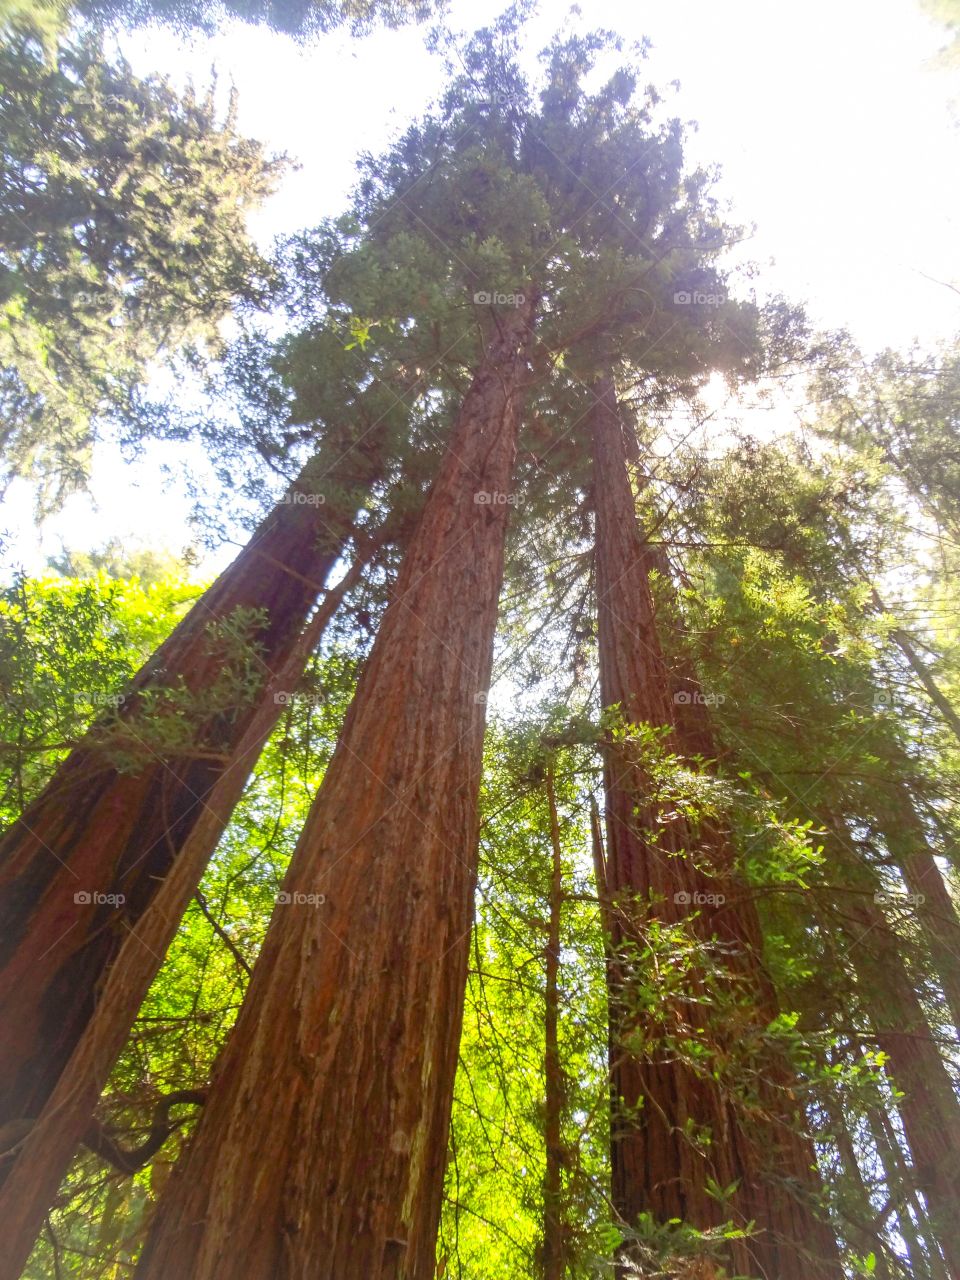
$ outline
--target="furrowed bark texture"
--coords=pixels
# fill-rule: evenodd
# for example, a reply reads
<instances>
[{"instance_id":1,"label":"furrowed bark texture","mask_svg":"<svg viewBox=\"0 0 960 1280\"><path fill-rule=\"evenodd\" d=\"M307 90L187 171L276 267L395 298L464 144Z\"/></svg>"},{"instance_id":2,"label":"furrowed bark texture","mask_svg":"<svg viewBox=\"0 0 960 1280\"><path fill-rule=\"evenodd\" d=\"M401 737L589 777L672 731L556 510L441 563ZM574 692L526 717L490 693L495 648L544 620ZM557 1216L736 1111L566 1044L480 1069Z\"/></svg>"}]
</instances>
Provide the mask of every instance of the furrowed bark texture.
<instances>
[{"instance_id":1,"label":"furrowed bark texture","mask_svg":"<svg viewBox=\"0 0 960 1280\"><path fill-rule=\"evenodd\" d=\"M813 1208L819 1186L810 1145L795 1132L799 1120L788 1074L777 1058L761 1064L754 1084L761 1098L762 1123L669 1048L632 1051L639 1031L651 1036L654 1047L668 1022L660 1005L646 1024L631 996L633 960L620 961L623 984L610 992L613 1049L611 1067L616 1105L612 1119L612 1190L615 1207L629 1224L645 1211L662 1224L674 1217L703 1230L733 1217L738 1225L756 1222L757 1235L730 1244L726 1265L735 1273L775 1280L840 1280L836 1242ZM735 878L732 848L723 830L704 820L695 831L679 816L650 799L652 779L626 746L609 740L604 751L607 822L606 891L612 906L614 952L633 942L642 950L650 921L683 925L703 942L705 962L722 968L729 991L736 994L739 1025L712 1028L707 1037L723 1056L736 1049L737 1038L764 1027L776 1013L774 994L761 962L761 939L757 914ZM619 705L626 722L672 727L666 746L689 757L674 716L670 676L658 638L648 578L650 557L640 540L613 380L605 380L592 414L596 508L596 574L601 696L604 707ZM705 975L693 971L675 1011L679 1024L699 1029L710 1016L696 1001L707 994ZM722 1188L737 1187L725 1205L707 1192L710 1177ZM709 1130L709 1143L698 1142L688 1126ZM698 748L704 727L695 723Z\"/></svg>"},{"instance_id":2,"label":"furrowed bark texture","mask_svg":"<svg viewBox=\"0 0 960 1280\"><path fill-rule=\"evenodd\" d=\"M210 793L177 858L133 932L128 932L105 978L96 1006L46 1105L15 1158L0 1191L0 1220L4 1225L0 1267L0 1280L18 1280L72 1157L83 1137L99 1098L183 916L265 744L286 706L273 695L294 690L331 617L347 592L357 583L373 547L359 555L338 586L330 591L298 639L296 647L264 691L255 715L226 767Z\"/></svg>"},{"instance_id":3,"label":"furrowed bark texture","mask_svg":"<svg viewBox=\"0 0 960 1280\"><path fill-rule=\"evenodd\" d=\"M194 1142L169 1184L137 1274L140 1280L400 1280L432 1278L465 984L476 874L477 815L486 689L490 676L518 410L530 333L531 303L503 317L461 408L453 438L403 563L397 584L285 882L291 903L277 906L239 1019L222 1057ZM322 905L298 899L298 895L325 895Z\"/></svg>"},{"instance_id":4,"label":"furrowed bark texture","mask_svg":"<svg viewBox=\"0 0 960 1280\"><path fill-rule=\"evenodd\" d=\"M0 1123L39 1115L95 1007L97 990L125 937L136 925L204 810L204 804L255 712L255 701L204 726L204 755L161 757L147 750L141 767L121 773L97 744L97 726L62 764L46 788L0 841L0 1024ZM323 506L292 502L278 505L233 563L208 590L132 682L121 712L125 723L135 714L143 689L170 687L180 676L188 689L196 693L216 679L224 658L211 650L208 625L246 607L266 610L266 622L255 635L266 677L282 664L294 645L350 531L333 523Z\"/></svg>"}]
</instances>

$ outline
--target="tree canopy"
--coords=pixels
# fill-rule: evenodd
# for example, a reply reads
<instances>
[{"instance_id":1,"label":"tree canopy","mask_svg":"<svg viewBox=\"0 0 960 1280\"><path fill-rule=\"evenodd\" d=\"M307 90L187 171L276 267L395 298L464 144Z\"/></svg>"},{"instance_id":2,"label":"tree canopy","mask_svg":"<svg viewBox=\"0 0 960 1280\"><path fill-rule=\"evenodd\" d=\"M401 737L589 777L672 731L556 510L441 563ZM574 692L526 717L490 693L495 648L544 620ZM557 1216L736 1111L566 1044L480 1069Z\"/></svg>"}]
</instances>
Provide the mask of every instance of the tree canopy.
<instances>
[{"instance_id":1,"label":"tree canopy","mask_svg":"<svg viewBox=\"0 0 960 1280\"><path fill-rule=\"evenodd\" d=\"M205 94L179 96L161 78L139 81L124 64L110 65L93 39L62 48L51 66L35 41L20 38L0 46L4 146L0 217L0 261L2 268L3 433L7 473L43 476L53 502L84 482L96 419L122 408L155 360L220 346L219 324L235 305L262 306L271 284L269 268L248 237L246 215L272 191L283 165L235 130L235 105L219 120L212 86Z\"/></svg>"}]
</instances>

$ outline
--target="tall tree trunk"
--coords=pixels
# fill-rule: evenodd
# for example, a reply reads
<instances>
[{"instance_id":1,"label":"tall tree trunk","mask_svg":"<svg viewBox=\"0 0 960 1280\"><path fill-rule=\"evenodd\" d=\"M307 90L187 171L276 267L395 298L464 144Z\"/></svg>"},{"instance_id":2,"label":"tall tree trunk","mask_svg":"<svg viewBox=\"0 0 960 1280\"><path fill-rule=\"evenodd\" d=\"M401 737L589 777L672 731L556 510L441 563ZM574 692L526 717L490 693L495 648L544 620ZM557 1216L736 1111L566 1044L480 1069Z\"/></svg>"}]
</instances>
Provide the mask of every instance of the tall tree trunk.
<instances>
[{"instance_id":1,"label":"tall tree trunk","mask_svg":"<svg viewBox=\"0 0 960 1280\"><path fill-rule=\"evenodd\" d=\"M947 1148L960 1138L960 1109L919 999L904 965L897 941L878 906L858 895L856 914L864 922L854 937L870 935L883 953L880 964L870 969L866 958L854 956L854 965L866 979L865 987L878 993L873 999L873 1019L891 1056L891 1068L901 1088L900 1073L913 1083L914 1098L906 1097L905 1125L919 1146L918 1163L942 1171L928 1182L934 1205L942 1207L954 1192L948 1169ZM892 818L882 828L889 852L901 869L910 892L923 898L916 911L956 1028L960 1028L960 931L955 906L931 851L910 795L902 787L893 798ZM708 713L694 669L682 661L671 668L671 690L678 705L677 734L687 754L717 755ZM667 580L670 576L669 564L662 545L645 548L646 563ZM930 1132L936 1109L930 1103L932 1093L945 1115L945 1144ZM849 869L862 880L869 899L883 887L875 876L865 878L851 865ZM891 1009L881 994L884 973L899 1013L891 1017ZM938 707L946 700L934 687ZM907 1035L898 1037L897 1027L905 1028ZM875 592L876 606L886 609Z\"/></svg>"},{"instance_id":2,"label":"tall tree trunk","mask_svg":"<svg viewBox=\"0 0 960 1280\"><path fill-rule=\"evenodd\" d=\"M0 842L0 1020L5 1029L0 1045L0 1124L39 1114L95 1007L97 991L124 938L136 925L203 811L205 802L255 712L255 698L244 705L212 715L196 731L202 735L201 751L167 755L147 745L134 769L120 769L111 760L103 729L96 726L62 764L48 785ZM238 617L237 610L264 610L254 635L260 671L269 676L288 656L350 532L350 522L312 501L310 464L282 503L269 515L231 566L223 572L133 680L122 708L122 724L136 740L144 731L137 721L145 692L182 685L193 694L203 693L224 671L224 653L211 644L209 624Z\"/></svg>"},{"instance_id":3,"label":"tall tree trunk","mask_svg":"<svg viewBox=\"0 0 960 1280\"><path fill-rule=\"evenodd\" d=\"M917 900L915 909L956 1033L960 1037L960 926L954 902L928 842L927 836L910 794L902 783L895 783L890 805L890 816L881 826L888 852L900 867L909 891Z\"/></svg>"},{"instance_id":4,"label":"tall tree trunk","mask_svg":"<svg viewBox=\"0 0 960 1280\"><path fill-rule=\"evenodd\" d=\"M548 934L545 955L545 1052L544 1056L545 1106L544 1136L545 1140L543 1280L563 1280L566 1266L566 1225L563 1204L562 1172L563 1168L562 1120L566 1094L558 1037L560 1000L559 983L561 933L561 914L563 899L562 856L559 825L552 768L548 768L546 783L551 845L551 875L549 899Z\"/></svg>"},{"instance_id":5,"label":"tall tree trunk","mask_svg":"<svg viewBox=\"0 0 960 1280\"><path fill-rule=\"evenodd\" d=\"M428 1280L432 1277L465 986L475 884L485 694L490 676L517 421L531 331L532 299L500 320L462 406L448 451L404 560L399 579L284 885L290 901L276 909L237 1024L228 1042L193 1143L168 1185L137 1273L141 1280Z\"/></svg>"},{"instance_id":6,"label":"tall tree trunk","mask_svg":"<svg viewBox=\"0 0 960 1280\"><path fill-rule=\"evenodd\" d=\"M960 717L949 700L940 688L930 669L917 652L909 634L900 627L891 630L890 635L905 657L909 666L919 680L931 701L936 707L956 738L960 743ZM891 617L891 612L873 587L872 598L875 606L882 614Z\"/></svg>"},{"instance_id":7,"label":"tall tree trunk","mask_svg":"<svg viewBox=\"0 0 960 1280\"><path fill-rule=\"evenodd\" d=\"M0 1280L15 1280L21 1273L69 1163L82 1138L103 1089L182 918L266 742L285 709L285 701L275 698L296 688L306 664L344 595L356 584L376 545L369 542L336 588L331 590L304 630L289 657L270 682L252 720L204 804L171 869L138 922L136 930L128 932L98 994L98 1002L52 1094L17 1155L0 1190L0 1220L4 1223Z\"/></svg>"},{"instance_id":8,"label":"tall tree trunk","mask_svg":"<svg viewBox=\"0 0 960 1280\"><path fill-rule=\"evenodd\" d=\"M864 1180L855 1146L843 1108L831 1101L828 1106L832 1136L839 1155L845 1178L854 1194L853 1212L841 1212L858 1251L864 1256L872 1252L876 1258L875 1272L876 1280L892 1280L887 1258L888 1245L879 1233L869 1190Z\"/></svg>"},{"instance_id":9,"label":"tall tree trunk","mask_svg":"<svg viewBox=\"0 0 960 1280\"><path fill-rule=\"evenodd\" d=\"M889 1117L879 1110L871 1109L867 1114L867 1119L884 1173L885 1182L892 1193L895 1188L898 1193L897 1226L907 1248L911 1280L950 1280L935 1240L931 1239L929 1248L925 1249L910 1211L912 1205L919 1221L926 1226L928 1222L924 1206L915 1187L912 1172L907 1166Z\"/></svg>"},{"instance_id":10,"label":"tall tree trunk","mask_svg":"<svg viewBox=\"0 0 960 1280\"><path fill-rule=\"evenodd\" d=\"M645 532L638 527L639 552L649 581L650 572L656 573L663 582L670 585L672 607L667 617L656 617L656 601L653 602L656 629L668 664L669 690L677 739L682 744L685 756L713 760L719 753L706 700L694 663L690 660L683 642L686 630L676 594L670 562L664 542L648 542ZM642 457L637 433L621 420L624 447L629 471L639 494L649 485L649 477ZM679 643L662 643L666 630L673 630Z\"/></svg>"},{"instance_id":11,"label":"tall tree trunk","mask_svg":"<svg viewBox=\"0 0 960 1280\"><path fill-rule=\"evenodd\" d=\"M960 1230L955 1209L960 1200L960 1103L901 954L901 943L874 897L881 885L873 870L854 858L844 832L834 820L828 822L826 847L832 863L850 883L840 906L841 927L847 940L846 955L856 975L860 998L879 1049L887 1056L886 1068L902 1096L896 1101L912 1156L916 1180L927 1204L930 1221L949 1266L960 1276Z\"/></svg>"},{"instance_id":12,"label":"tall tree trunk","mask_svg":"<svg viewBox=\"0 0 960 1280\"><path fill-rule=\"evenodd\" d=\"M701 1230L733 1217L740 1226L755 1221L758 1233L749 1240L731 1242L726 1261L736 1272L778 1280L838 1280L841 1274L835 1240L812 1206L819 1191L811 1145L799 1135L789 1073L771 1056L755 1079L762 1096L762 1125L710 1078L710 1063L700 1071L672 1045L657 1049L666 1029L677 1025L723 1056L736 1053L737 1039L752 1031L760 1033L777 1011L772 988L761 964L759 924L753 906L734 877L732 847L722 830L705 820L695 829L669 807L650 799L653 780L631 749L611 734L604 751L608 841L607 889L614 906L614 946L621 953L635 946L641 958L622 965L627 978L609 999L616 1032L611 1067L619 1107L612 1118L613 1203L628 1224L647 1212L660 1224L676 1218ZM648 575L650 558L641 544L613 382L603 381L592 413L596 518L596 574L601 696L604 707L619 706L626 722L673 727L665 745L686 755L675 726L669 674L656 629ZM702 967L690 970L682 996L665 1001L654 991L650 1013L638 1011L636 977L650 926L681 926L701 943ZM702 1030L710 1018L703 1001L709 999L708 966L735 999L739 1024ZM719 1204L713 1185L729 1192L727 1203ZM647 1048L633 1051L640 1035Z\"/></svg>"},{"instance_id":13,"label":"tall tree trunk","mask_svg":"<svg viewBox=\"0 0 960 1280\"><path fill-rule=\"evenodd\" d=\"M614 962L614 958L610 946L613 933L613 917L608 896L607 883L606 857L603 839L603 829L598 805L595 797L591 792L590 799L590 816L591 850L598 900L599 916L604 938L606 966L609 972Z\"/></svg>"}]
</instances>

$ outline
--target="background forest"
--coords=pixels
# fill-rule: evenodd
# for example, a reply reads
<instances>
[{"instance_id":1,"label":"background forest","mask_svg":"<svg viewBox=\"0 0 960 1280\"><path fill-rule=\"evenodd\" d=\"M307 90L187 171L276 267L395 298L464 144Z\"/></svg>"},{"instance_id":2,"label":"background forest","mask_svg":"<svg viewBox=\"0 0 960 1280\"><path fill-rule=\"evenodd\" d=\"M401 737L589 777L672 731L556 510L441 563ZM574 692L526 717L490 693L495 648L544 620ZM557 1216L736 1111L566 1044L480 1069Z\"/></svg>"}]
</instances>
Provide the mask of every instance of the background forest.
<instances>
[{"instance_id":1,"label":"background forest","mask_svg":"<svg viewBox=\"0 0 960 1280\"><path fill-rule=\"evenodd\" d=\"M939 187L910 187L911 162L868 121L861 155L887 154L892 208L918 211L888 252L919 291L883 303L805 296L758 248L753 209L734 201L635 22L520 1L475 12L424 0L0 0L0 433L5 501L0 527L0 1280L139 1276L142 1280L664 1278L675 1280L956 1280L960 1275L960 365L955 211L927 207ZM331 178L316 209L283 142L251 136L228 60L195 84L177 67L253 39L310 69L365 49L416 50L434 77L429 96L372 134L347 61L337 120L296 98L270 108L329 147ZM956 147L960 4L896 0L858 10L856 22L920 32L946 138ZM836 150L858 156L852 106L794 193L800 221L827 246L834 211L817 207ZM363 63L356 74L394 77L401 104L414 92L400 64ZM341 195L333 177L338 146L355 160ZM788 121L787 106L757 98L755 114Z\"/></svg>"}]
</instances>

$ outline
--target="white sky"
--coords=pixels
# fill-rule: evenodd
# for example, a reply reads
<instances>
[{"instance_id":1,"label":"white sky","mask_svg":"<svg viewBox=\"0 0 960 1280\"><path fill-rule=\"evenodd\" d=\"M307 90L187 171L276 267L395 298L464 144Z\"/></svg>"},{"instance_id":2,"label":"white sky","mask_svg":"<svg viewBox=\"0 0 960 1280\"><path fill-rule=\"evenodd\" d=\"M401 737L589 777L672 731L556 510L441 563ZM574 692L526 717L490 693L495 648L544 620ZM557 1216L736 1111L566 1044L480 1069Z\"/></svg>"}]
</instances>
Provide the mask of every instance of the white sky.
<instances>
[{"instance_id":1,"label":"white sky","mask_svg":"<svg viewBox=\"0 0 960 1280\"><path fill-rule=\"evenodd\" d=\"M829 328L847 326L866 350L918 342L929 347L960 332L960 275L960 75L929 67L945 34L923 16L914 0L809 0L804 6L757 0L590 0L579 26L607 26L634 40L646 35L653 43L646 78L659 85L682 82L671 106L681 118L699 122L688 151L692 161L721 167L720 190L737 220L757 227L744 253L761 266L758 293L778 292L806 303L814 321ZM300 162L251 226L265 248L274 234L313 224L343 208L354 177L354 157L364 149L377 150L430 102L444 81L440 60L425 51L422 31L379 32L359 42L336 32L303 50L281 36L236 24L214 38L185 45L163 30L123 38L123 50L139 74L155 71L204 85L215 65L224 93L232 81L239 91L239 128ZM159 466L183 453L182 447L155 447L144 463L129 467L105 448L97 455L93 486L96 503L79 497L39 535L30 528L31 495L19 484L0 513L0 530L17 531L14 559L35 573L62 542L83 550L117 535L131 545L161 545L177 552L190 541L188 500L176 485L164 487ZM450 23L466 30L484 24L503 7L499 0L454 0ZM536 50L566 19L568 5L560 0L544 0L529 36ZM205 576L231 557L227 549L203 563Z\"/></svg>"}]
</instances>

